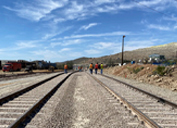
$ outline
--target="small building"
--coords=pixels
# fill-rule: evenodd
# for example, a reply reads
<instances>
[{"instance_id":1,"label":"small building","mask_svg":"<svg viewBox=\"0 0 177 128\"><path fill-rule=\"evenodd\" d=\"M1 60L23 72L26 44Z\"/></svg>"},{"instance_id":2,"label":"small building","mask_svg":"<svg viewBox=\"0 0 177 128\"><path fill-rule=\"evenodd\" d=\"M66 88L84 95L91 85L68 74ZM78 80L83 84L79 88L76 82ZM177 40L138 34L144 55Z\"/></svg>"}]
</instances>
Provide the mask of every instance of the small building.
<instances>
[{"instance_id":1,"label":"small building","mask_svg":"<svg viewBox=\"0 0 177 128\"><path fill-rule=\"evenodd\" d=\"M160 64L161 62L165 61L165 56L163 55L155 54L151 54L153 55L149 55L149 59L148 62L151 63L155 64L156 63Z\"/></svg>"},{"instance_id":2,"label":"small building","mask_svg":"<svg viewBox=\"0 0 177 128\"><path fill-rule=\"evenodd\" d=\"M154 59L165 60L165 56L163 55L155 54L151 54L153 55L149 55L149 58Z\"/></svg>"}]
</instances>

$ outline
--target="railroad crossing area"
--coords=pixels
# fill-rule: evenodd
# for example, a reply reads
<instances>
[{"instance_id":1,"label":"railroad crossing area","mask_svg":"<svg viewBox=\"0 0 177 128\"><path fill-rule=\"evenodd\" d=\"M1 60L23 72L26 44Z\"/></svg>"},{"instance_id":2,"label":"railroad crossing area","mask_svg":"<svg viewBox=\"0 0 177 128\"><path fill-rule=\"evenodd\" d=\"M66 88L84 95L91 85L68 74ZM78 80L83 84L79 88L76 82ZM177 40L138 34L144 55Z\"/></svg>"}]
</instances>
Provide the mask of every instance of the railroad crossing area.
<instances>
[{"instance_id":1,"label":"railroad crossing area","mask_svg":"<svg viewBox=\"0 0 177 128\"><path fill-rule=\"evenodd\" d=\"M7 79L1 79L0 84L0 128L24 128L22 127L31 128L177 128L177 98L170 99L172 98L167 95L171 92L166 92L166 95L160 94L158 89L152 87L144 88L148 86L142 84L125 81L120 81L119 78L103 74L91 74L88 72L80 71L75 71L64 74L66 73L61 72L55 73L37 74L39 75L32 74L29 76ZM157 90L157 93L152 93L152 90Z\"/></svg>"}]
</instances>

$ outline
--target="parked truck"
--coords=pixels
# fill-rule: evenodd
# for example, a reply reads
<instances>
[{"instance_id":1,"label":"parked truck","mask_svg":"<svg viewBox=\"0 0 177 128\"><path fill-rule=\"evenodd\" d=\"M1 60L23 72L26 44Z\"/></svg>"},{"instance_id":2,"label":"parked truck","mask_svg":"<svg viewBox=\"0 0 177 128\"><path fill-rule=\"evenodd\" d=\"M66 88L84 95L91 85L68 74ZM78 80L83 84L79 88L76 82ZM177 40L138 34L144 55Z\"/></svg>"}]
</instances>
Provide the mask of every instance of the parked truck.
<instances>
[{"instance_id":1,"label":"parked truck","mask_svg":"<svg viewBox=\"0 0 177 128\"><path fill-rule=\"evenodd\" d=\"M21 64L22 63L16 62L7 62L2 68L2 70L3 72L8 71L20 71L22 67Z\"/></svg>"}]
</instances>

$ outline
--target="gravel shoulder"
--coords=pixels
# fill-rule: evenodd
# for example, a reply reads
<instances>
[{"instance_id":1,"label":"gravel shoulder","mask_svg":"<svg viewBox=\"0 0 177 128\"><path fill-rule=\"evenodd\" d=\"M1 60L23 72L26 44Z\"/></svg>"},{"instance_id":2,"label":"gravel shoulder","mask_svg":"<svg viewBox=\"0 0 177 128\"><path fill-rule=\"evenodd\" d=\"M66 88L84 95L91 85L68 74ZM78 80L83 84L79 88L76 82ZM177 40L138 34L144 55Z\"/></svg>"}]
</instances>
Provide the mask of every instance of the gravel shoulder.
<instances>
[{"instance_id":1,"label":"gravel shoulder","mask_svg":"<svg viewBox=\"0 0 177 128\"><path fill-rule=\"evenodd\" d=\"M170 90L166 88L162 88L155 85L145 83L139 82L135 80L121 77L113 75L108 74L104 74L110 76L119 80L123 81L136 87L140 88L156 95L165 99L167 99L176 103L177 103L177 92L173 91Z\"/></svg>"}]
</instances>

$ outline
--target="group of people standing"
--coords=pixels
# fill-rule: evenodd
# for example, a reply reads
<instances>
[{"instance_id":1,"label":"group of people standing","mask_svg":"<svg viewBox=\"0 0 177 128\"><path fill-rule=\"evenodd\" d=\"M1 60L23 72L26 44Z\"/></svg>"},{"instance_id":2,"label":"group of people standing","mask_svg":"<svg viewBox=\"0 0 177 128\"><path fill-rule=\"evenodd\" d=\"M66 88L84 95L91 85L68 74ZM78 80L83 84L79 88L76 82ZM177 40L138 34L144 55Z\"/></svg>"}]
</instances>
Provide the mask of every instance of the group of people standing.
<instances>
[{"instance_id":1,"label":"group of people standing","mask_svg":"<svg viewBox=\"0 0 177 128\"><path fill-rule=\"evenodd\" d=\"M93 73L93 69L95 69L95 74L97 74L98 70L99 69L100 69L100 73L103 74L103 63L100 64L96 63L94 67L93 63L90 63L89 68L91 75ZM68 67L66 63L64 66L64 73L68 73L67 72ZM83 70L82 69L82 65L81 67L78 67L79 71Z\"/></svg>"},{"instance_id":2,"label":"group of people standing","mask_svg":"<svg viewBox=\"0 0 177 128\"><path fill-rule=\"evenodd\" d=\"M96 63L94 67L93 63L90 63L89 70L90 68L90 73L92 74L93 73L93 69L95 69L95 74L97 74L98 69L100 69L100 73L103 74L103 63L100 64Z\"/></svg>"}]
</instances>

